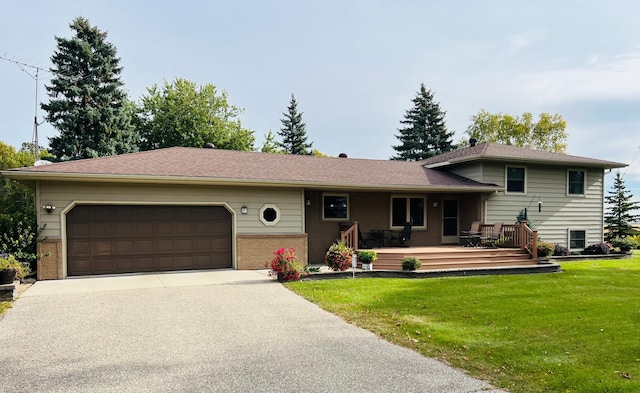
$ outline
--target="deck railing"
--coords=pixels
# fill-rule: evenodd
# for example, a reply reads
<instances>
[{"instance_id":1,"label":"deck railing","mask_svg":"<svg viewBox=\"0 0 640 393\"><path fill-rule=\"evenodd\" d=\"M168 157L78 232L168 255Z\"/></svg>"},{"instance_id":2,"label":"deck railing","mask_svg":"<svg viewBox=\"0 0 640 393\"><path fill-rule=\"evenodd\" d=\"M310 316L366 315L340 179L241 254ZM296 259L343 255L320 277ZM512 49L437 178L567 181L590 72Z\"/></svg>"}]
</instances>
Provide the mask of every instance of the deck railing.
<instances>
[{"instance_id":1,"label":"deck railing","mask_svg":"<svg viewBox=\"0 0 640 393\"><path fill-rule=\"evenodd\" d=\"M501 246L512 247L518 247L529 252L533 259L537 259L537 232L530 229L526 224L522 223L523 224L504 224L502 227L502 231L501 236L498 242ZM481 231L481 238L489 237L493 228L493 224L483 224L480 229Z\"/></svg>"},{"instance_id":2,"label":"deck railing","mask_svg":"<svg viewBox=\"0 0 640 393\"><path fill-rule=\"evenodd\" d=\"M341 242L345 243L347 247L354 249L354 250L358 248L358 221L353 221L351 226L344 230L340 230L340 236Z\"/></svg>"}]
</instances>

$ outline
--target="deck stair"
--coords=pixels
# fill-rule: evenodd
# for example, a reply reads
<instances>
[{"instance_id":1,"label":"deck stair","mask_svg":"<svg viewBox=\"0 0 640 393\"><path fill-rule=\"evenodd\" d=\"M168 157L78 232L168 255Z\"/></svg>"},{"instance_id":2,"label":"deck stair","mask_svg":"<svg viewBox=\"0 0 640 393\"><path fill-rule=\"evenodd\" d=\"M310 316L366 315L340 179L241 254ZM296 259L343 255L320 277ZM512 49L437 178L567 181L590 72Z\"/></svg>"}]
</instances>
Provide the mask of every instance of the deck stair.
<instances>
[{"instance_id":1,"label":"deck stair","mask_svg":"<svg viewBox=\"0 0 640 393\"><path fill-rule=\"evenodd\" d=\"M420 259L422 264L421 270L462 269L492 267L525 266L537 265L538 261L533 259L527 251L516 248L477 248L455 247L414 247L404 248L398 247L396 248L382 248L376 249L378 258L373 264L374 270L402 270L402 259L406 256L414 256Z\"/></svg>"}]
</instances>

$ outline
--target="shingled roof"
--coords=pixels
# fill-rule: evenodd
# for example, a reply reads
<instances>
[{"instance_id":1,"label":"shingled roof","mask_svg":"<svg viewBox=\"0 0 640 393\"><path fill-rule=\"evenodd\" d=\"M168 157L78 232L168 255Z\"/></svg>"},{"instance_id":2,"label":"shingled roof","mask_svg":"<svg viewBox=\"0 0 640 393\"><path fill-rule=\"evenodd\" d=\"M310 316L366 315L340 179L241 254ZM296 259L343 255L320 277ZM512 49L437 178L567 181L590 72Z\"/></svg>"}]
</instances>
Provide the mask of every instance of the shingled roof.
<instances>
[{"instance_id":1,"label":"shingled roof","mask_svg":"<svg viewBox=\"0 0 640 393\"><path fill-rule=\"evenodd\" d=\"M5 176L18 180L57 180L151 182L170 184L186 183L290 186L322 188L421 190L493 191L502 188L495 185L479 183L444 171L424 168L420 162L304 156L179 147L174 147L143 152L65 162L48 165L13 169L1 172Z\"/></svg>"},{"instance_id":2,"label":"shingled roof","mask_svg":"<svg viewBox=\"0 0 640 393\"><path fill-rule=\"evenodd\" d=\"M518 163L534 163L556 165L578 165L588 167L598 167L608 169L625 167L627 165L623 163L550 152L531 148L525 148L495 143L482 143L475 146L457 150L432 157L420 162L428 168L443 167L443 166L466 162L482 160L491 161L506 161Z\"/></svg>"}]
</instances>

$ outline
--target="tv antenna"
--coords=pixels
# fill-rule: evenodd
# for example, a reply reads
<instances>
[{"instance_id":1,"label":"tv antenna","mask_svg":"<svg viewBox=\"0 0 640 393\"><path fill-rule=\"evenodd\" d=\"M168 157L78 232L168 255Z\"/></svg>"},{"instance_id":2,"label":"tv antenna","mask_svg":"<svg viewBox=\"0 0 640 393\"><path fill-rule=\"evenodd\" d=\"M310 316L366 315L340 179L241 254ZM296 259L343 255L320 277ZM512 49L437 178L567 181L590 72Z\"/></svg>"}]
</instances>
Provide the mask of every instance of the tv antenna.
<instances>
[{"instance_id":1,"label":"tv antenna","mask_svg":"<svg viewBox=\"0 0 640 393\"><path fill-rule=\"evenodd\" d=\"M44 123L44 119L40 124L37 120L38 102L38 89L39 85L40 71L47 71L46 69L36 66L24 63L11 58L0 56L0 60L4 60L10 62L14 64L33 79L34 79L35 83L35 95L34 118L34 123L32 140L35 158L37 162L39 159L38 126ZM27 69L32 70L30 73Z\"/></svg>"}]
</instances>

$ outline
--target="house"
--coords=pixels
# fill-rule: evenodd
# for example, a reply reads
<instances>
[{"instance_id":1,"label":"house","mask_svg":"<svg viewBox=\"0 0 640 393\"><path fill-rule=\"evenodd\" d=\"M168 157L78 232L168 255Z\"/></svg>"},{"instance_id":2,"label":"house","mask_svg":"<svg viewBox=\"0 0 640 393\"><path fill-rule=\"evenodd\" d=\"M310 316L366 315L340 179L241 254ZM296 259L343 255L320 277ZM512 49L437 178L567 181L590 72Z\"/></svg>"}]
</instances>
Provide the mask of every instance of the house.
<instances>
[{"instance_id":1,"label":"house","mask_svg":"<svg viewBox=\"0 0 640 393\"><path fill-rule=\"evenodd\" d=\"M400 230L407 221L413 222L411 245L422 246L457 244L460 231L469 228L472 221L513 223L521 210L527 207L529 218L543 240L570 245L574 250L603 240L604 171L625 166L620 163L489 143L483 143L418 162L305 156L178 147L1 171L3 175L35 189L39 225L44 227L38 253L48 255L39 261L38 279L60 279L66 276L213 268L260 269L279 247L294 247L303 262L320 263L328 246L338 238L341 222L358 220L361 230Z\"/></svg>"}]
</instances>

